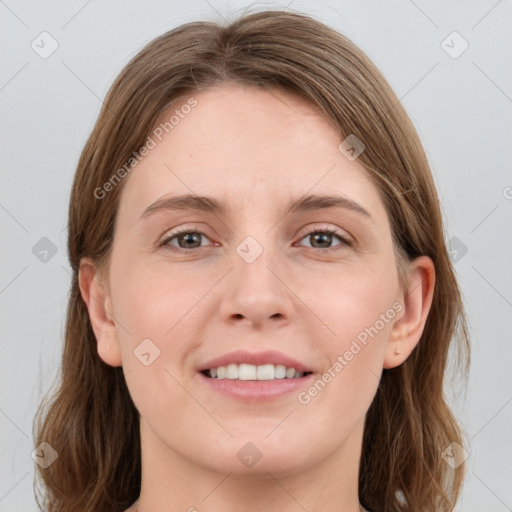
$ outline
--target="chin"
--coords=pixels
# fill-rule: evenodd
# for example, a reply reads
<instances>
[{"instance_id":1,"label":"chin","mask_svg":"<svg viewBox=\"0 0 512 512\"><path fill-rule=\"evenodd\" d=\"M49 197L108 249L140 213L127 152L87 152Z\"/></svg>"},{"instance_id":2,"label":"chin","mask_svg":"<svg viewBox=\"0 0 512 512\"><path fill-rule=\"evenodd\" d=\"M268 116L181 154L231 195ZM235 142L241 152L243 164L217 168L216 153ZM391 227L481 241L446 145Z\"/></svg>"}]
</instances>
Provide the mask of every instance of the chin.
<instances>
[{"instance_id":1,"label":"chin","mask_svg":"<svg viewBox=\"0 0 512 512\"><path fill-rule=\"evenodd\" d=\"M309 468L317 462L315 459L319 457L313 448L317 445L314 440L303 438L299 433L283 432L284 435L273 437L277 432L269 434L269 429L259 432L252 428L250 433L246 432L244 436L237 436L221 444L217 444L215 453L209 453L206 459L203 454L201 464L210 470L226 474L231 473L234 478L256 477L260 476L265 479L269 477L268 473L283 476L291 475Z\"/></svg>"}]
</instances>

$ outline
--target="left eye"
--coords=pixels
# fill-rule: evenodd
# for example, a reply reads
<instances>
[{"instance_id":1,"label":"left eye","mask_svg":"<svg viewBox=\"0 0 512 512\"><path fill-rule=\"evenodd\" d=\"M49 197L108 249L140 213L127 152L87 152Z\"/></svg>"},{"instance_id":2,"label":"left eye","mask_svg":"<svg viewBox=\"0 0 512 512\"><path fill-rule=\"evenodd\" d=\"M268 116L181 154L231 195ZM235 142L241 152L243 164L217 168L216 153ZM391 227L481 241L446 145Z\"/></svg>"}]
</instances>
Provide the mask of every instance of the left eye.
<instances>
[{"instance_id":1,"label":"left eye","mask_svg":"<svg viewBox=\"0 0 512 512\"><path fill-rule=\"evenodd\" d=\"M315 245L310 245L310 247L317 248L323 248L330 249L329 244L330 245L334 236L336 238L341 241L335 246L344 245L350 245L349 241L334 230L328 229L318 230L312 231L305 236L302 240L310 238Z\"/></svg>"}]
</instances>

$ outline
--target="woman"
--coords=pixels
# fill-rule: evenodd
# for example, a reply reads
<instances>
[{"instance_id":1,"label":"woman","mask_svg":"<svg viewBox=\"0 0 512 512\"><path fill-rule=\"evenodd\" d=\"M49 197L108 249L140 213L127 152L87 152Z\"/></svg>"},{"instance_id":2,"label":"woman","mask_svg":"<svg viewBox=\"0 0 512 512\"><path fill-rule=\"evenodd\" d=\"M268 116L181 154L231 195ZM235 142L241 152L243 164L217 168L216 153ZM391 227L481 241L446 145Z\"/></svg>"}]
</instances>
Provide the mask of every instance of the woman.
<instances>
[{"instance_id":1,"label":"woman","mask_svg":"<svg viewBox=\"0 0 512 512\"><path fill-rule=\"evenodd\" d=\"M444 241L439 202L427 160L415 130L394 93L370 60L349 40L314 19L298 13L267 11L245 16L226 26L198 22L180 26L149 43L123 70L111 88L78 164L70 202L68 248L73 274L60 384L38 413L35 440L48 443L59 455L47 469L39 468L44 510L51 511L339 511L452 511L464 478L464 463L447 464L445 452L463 444L461 430L443 397L443 380L451 339L469 364L468 340L462 301Z\"/></svg>"}]
</instances>

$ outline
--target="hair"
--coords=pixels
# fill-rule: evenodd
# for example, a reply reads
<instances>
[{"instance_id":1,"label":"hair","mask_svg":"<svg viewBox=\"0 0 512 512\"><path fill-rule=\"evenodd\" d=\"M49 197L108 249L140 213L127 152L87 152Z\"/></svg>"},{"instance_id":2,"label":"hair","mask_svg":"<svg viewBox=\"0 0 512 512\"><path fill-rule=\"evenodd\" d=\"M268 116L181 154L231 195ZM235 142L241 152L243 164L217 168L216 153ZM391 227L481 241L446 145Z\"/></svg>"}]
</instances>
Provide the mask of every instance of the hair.
<instances>
[{"instance_id":1,"label":"hair","mask_svg":"<svg viewBox=\"0 0 512 512\"><path fill-rule=\"evenodd\" d=\"M354 134L366 147L357 160L369 170L386 207L390 222L398 272L402 284L407 284L409 263L422 254L434 261L436 278L432 304L420 341L405 362L394 369L384 370L375 396L366 415L359 474L359 497L364 507L381 512L452 511L456 503L465 477L465 463L453 468L442 459L442 452L454 441L464 447L463 432L448 405L443 390L451 345L456 349L456 368L467 378L470 356L467 322L457 280L446 248L440 204L427 158L415 128L390 86L371 60L346 37L310 16L296 12L273 10L244 15L228 23L190 22L167 32L150 42L125 66L109 90L94 127L82 151L76 171L69 204L68 249L72 275L60 376L37 409L33 427L36 446L47 441L58 453L58 459L45 470L37 466L36 483L44 487L43 506L36 493L37 504L49 512L119 512L130 506L139 497L141 480L141 457L139 415L127 388L122 367L110 367L99 358L88 312L80 293L78 277L81 258L91 257L100 269L108 266L120 197L126 178L110 190L107 200L98 200L96 192L141 148L163 113L178 98L226 84L252 85L299 95L315 106L333 123L343 138Z\"/></svg>"}]
</instances>

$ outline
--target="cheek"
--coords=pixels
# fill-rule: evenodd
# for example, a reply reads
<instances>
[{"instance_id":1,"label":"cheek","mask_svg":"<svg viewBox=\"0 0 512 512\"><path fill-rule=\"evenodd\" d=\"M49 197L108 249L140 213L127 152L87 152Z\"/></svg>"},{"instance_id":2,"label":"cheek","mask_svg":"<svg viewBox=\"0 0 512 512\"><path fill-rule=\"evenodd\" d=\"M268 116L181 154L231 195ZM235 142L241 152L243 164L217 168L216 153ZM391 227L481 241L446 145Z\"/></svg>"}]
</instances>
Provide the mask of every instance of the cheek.
<instances>
[{"instance_id":1,"label":"cheek","mask_svg":"<svg viewBox=\"0 0 512 512\"><path fill-rule=\"evenodd\" d=\"M326 355L326 361L323 371L311 385L298 394L297 399L303 414L316 424L321 423L325 432L331 433L333 439L341 439L355 428L368 411L379 385L383 364L386 342L392 327L392 318L395 312L391 304L361 294L356 297L352 296L352 305L332 315L331 324L337 334L317 341L317 350ZM380 320L380 314L387 314L386 320ZM325 438L324 442L327 450L330 442Z\"/></svg>"},{"instance_id":2,"label":"cheek","mask_svg":"<svg viewBox=\"0 0 512 512\"><path fill-rule=\"evenodd\" d=\"M128 389L133 400L142 417L148 418L152 424L175 424L180 413L190 406L190 396L179 386L183 379L180 373L189 349L187 343L188 337L184 331L190 320L187 314L200 298L200 286L190 287L190 280L182 273L170 270L168 266L156 265L149 262L124 261L118 260L117 268L112 265L112 298L116 318L123 327L118 326L116 332L121 344L123 366Z\"/></svg>"},{"instance_id":3,"label":"cheek","mask_svg":"<svg viewBox=\"0 0 512 512\"><path fill-rule=\"evenodd\" d=\"M398 282L394 264L382 260L369 267L353 265L338 269L323 281L329 285L321 291L318 287L308 286L301 295L313 311L318 312L322 335L310 333L311 339L314 339L317 351L324 355L324 372L314 387L306 390L301 403L316 402L318 406L323 403L337 410L341 416L348 410L363 410L369 406L378 386L382 369L384 355L389 335L402 307L396 300Z\"/></svg>"},{"instance_id":4,"label":"cheek","mask_svg":"<svg viewBox=\"0 0 512 512\"><path fill-rule=\"evenodd\" d=\"M173 329L179 330L179 323L187 314L191 307L199 301L206 285L202 286L200 278L192 279L181 272L171 268L167 265L148 263L144 264L136 263L129 265L121 262L113 273L113 303L115 314L119 320L131 334L130 338L132 343L148 338L156 340L160 343L172 336Z\"/></svg>"},{"instance_id":5,"label":"cheek","mask_svg":"<svg viewBox=\"0 0 512 512\"><path fill-rule=\"evenodd\" d=\"M397 297L398 285L398 278L393 258L375 257L368 261L356 260L335 266L315 279L314 270L309 270L310 274L300 278L302 282L300 296L304 302L321 319L322 331L327 335L323 338L327 347L342 349L361 333L363 339L365 330L377 323L380 338L386 337L390 328L390 322L394 317L393 305ZM388 315L384 324L379 320L387 311Z\"/></svg>"}]
</instances>

